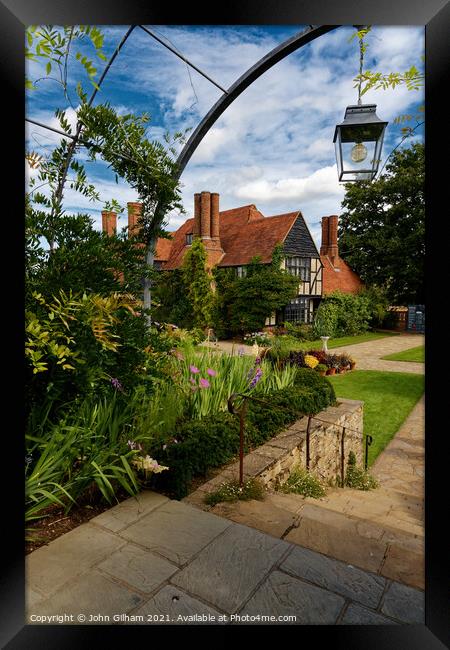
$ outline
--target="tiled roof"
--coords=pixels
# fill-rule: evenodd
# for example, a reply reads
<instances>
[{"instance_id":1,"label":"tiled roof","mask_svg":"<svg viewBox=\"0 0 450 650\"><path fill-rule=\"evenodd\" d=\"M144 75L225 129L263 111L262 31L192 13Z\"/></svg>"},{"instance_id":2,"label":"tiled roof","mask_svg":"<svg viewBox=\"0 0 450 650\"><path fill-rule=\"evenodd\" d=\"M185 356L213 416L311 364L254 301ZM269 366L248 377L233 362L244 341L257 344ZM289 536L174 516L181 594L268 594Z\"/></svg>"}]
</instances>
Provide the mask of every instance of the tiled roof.
<instances>
[{"instance_id":1,"label":"tiled roof","mask_svg":"<svg viewBox=\"0 0 450 650\"><path fill-rule=\"evenodd\" d=\"M270 262L275 244L283 242L299 213L299 211L270 217L260 218L248 222L239 216L220 214L220 239L225 255L219 266L234 266L248 264L255 255L260 257L262 262Z\"/></svg>"},{"instance_id":2,"label":"tiled roof","mask_svg":"<svg viewBox=\"0 0 450 650\"><path fill-rule=\"evenodd\" d=\"M249 205L220 212L220 241L224 254L218 266L235 266L248 264L255 255L260 256L262 262L270 262L275 245L284 241L298 216L304 225L303 217L299 211L269 217L265 217L254 205ZM163 269L172 270L181 266L186 248L186 234L192 233L194 219L190 218L173 234L169 257L162 257L163 254L167 255L167 239L160 245L161 239L157 243L157 259L164 261Z\"/></svg>"},{"instance_id":3,"label":"tiled roof","mask_svg":"<svg viewBox=\"0 0 450 650\"><path fill-rule=\"evenodd\" d=\"M167 261L169 258L172 245L172 235L170 235L170 239L162 238L158 238L156 246L155 255L155 260L160 261Z\"/></svg>"},{"instance_id":4,"label":"tiled roof","mask_svg":"<svg viewBox=\"0 0 450 650\"><path fill-rule=\"evenodd\" d=\"M320 258L323 265L323 293L326 294L339 290L345 293L357 293L364 285L359 277L348 265L343 259L338 256L334 259L334 266L328 255L321 255Z\"/></svg>"}]
</instances>

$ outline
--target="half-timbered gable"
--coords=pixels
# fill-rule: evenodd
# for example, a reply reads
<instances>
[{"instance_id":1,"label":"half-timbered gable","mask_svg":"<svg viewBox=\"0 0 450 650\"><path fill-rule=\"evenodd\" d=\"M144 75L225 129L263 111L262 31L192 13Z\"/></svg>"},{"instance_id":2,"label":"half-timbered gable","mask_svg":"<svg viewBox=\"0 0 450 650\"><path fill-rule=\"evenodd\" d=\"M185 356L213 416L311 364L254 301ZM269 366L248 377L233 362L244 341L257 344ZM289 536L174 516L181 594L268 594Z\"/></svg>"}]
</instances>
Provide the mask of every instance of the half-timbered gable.
<instances>
[{"instance_id":1,"label":"half-timbered gable","mask_svg":"<svg viewBox=\"0 0 450 650\"><path fill-rule=\"evenodd\" d=\"M310 323L324 293L339 287L345 291L355 292L361 287L361 281L338 255L337 236L337 216L324 217L322 221L322 241L320 254L301 212L297 211L266 217L252 204L223 211L219 211L219 197L218 193L202 192L194 195L194 215L166 238L159 238L155 244L154 267L159 270L173 270L181 267L186 252L196 237L200 237L206 249L207 267L233 268L238 277L244 277L249 263L257 256L263 264L270 264L275 246L281 244L284 255L282 265L285 270L298 278L298 294L280 313L268 315L265 325L273 325L286 321L297 323ZM128 203L130 236L135 231L141 207L140 203ZM103 229L110 234L114 230L116 214L105 212Z\"/></svg>"}]
</instances>

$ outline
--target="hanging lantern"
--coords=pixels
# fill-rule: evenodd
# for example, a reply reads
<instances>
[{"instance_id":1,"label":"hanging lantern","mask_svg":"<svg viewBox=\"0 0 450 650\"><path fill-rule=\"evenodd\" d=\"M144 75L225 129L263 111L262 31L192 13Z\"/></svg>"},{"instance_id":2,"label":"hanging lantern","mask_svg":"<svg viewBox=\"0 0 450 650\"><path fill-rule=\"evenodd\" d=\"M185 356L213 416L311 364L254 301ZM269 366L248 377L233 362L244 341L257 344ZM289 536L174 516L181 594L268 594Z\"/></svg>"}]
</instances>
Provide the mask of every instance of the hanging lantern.
<instances>
[{"instance_id":1,"label":"hanging lantern","mask_svg":"<svg viewBox=\"0 0 450 650\"><path fill-rule=\"evenodd\" d=\"M380 120L376 114L376 104L363 105L359 104L346 107L344 121L336 126L333 140L335 144L338 173L340 182L351 182L359 180L373 180L377 173L380 163L383 140L386 127L388 123Z\"/></svg>"}]
</instances>

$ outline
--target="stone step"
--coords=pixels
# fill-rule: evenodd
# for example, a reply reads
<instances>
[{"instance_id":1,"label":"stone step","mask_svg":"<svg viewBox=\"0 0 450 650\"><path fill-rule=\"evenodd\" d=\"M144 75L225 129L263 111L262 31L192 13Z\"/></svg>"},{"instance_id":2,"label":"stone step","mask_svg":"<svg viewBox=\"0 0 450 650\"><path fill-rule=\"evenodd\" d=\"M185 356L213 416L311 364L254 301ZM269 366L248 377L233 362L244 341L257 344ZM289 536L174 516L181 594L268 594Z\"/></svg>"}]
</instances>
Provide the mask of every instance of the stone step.
<instances>
[{"instance_id":1,"label":"stone step","mask_svg":"<svg viewBox=\"0 0 450 650\"><path fill-rule=\"evenodd\" d=\"M424 536L416 533L422 529L416 528L408 530L400 528L397 520L392 521L384 520L379 521L363 519L338 512L319 506L305 503L300 513L298 524L291 528L284 537L286 541L303 546L359 567L420 588L424 588Z\"/></svg>"}]
</instances>

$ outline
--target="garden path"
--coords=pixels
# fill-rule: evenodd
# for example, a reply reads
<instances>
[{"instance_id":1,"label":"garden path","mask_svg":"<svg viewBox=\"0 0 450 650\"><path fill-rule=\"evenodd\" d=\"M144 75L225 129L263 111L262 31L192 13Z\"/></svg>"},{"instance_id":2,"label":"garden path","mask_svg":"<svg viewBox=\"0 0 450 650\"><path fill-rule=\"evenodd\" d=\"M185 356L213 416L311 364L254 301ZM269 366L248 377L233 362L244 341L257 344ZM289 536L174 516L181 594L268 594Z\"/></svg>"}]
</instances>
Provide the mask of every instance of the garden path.
<instances>
[{"instance_id":1,"label":"garden path","mask_svg":"<svg viewBox=\"0 0 450 650\"><path fill-rule=\"evenodd\" d=\"M318 499L272 491L264 501L255 501L217 504L210 511L239 523L254 527L288 541L416 588L424 589L424 397L422 397L385 450L381 453L373 467L373 473L379 481L379 487L371 491L362 491L354 489L329 488L325 497Z\"/></svg>"},{"instance_id":2,"label":"garden path","mask_svg":"<svg viewBox=\"0 0 450 650\"><path fill-rule=\"evenodd\" d=\"M230 616L255 616L254 620L242 618L242 622L262 623L260 616L273 617L267 621L271 624L381 624L424 623L424 594L418 590L299 546L288 539L284 540L196 508L185 502L171 501L162 495L147 491L114 507L27 556L26 623L107 624L235 624L240 622ZM294 616L296 620L286 620L285 616Z\"/></svg>"},{"instance_id":3,"label":"garden path","mask_svg":"<svg viewBox=\"0 0 450 650\"><path fill-rule=\"evenodd\" d=\"M349 352L352 357L356 360L357 368L362 369L401 372L408 372L420 374L424 374L424 363L401 361L391 361L382 359L382 357L416 347L424 344L425 339L424 335L404 333L397 336L391 336L376 340L352 345L348 345L331 349L330 352L340 354L338 353Z\"/></svg>"},{"instance_id":4,"label":"garden path","mask_svg":"<svg viewBox=\"0 0 450 650\"><path fill-rule=\"evenodd\" d=\"M377 340L329 349L333 353L349 352L356 360L358 369L383 370L401 372L408 372L420 374L424 374L424 363L400 361L391 361L382 359L382 357L422 345L425 339L424 335L403 333L396 336L385 337ZM217 351L237 354L240 348L245 355L253 355L252 347L229 341L219 341L217 342L205 342L201 345Z\"/></svg>"}]
</instances>

